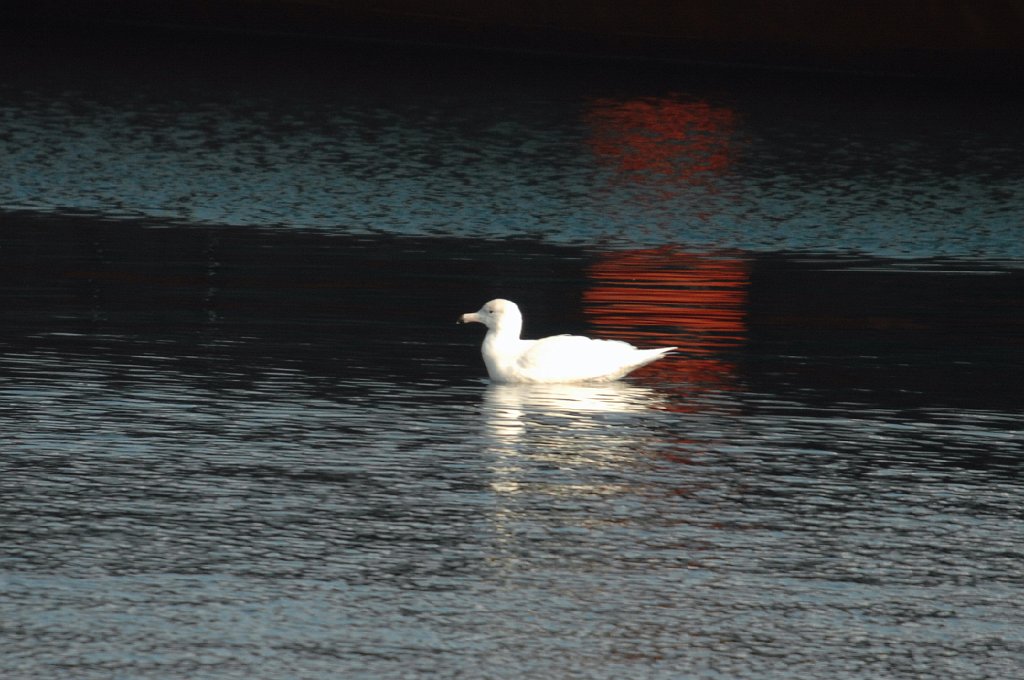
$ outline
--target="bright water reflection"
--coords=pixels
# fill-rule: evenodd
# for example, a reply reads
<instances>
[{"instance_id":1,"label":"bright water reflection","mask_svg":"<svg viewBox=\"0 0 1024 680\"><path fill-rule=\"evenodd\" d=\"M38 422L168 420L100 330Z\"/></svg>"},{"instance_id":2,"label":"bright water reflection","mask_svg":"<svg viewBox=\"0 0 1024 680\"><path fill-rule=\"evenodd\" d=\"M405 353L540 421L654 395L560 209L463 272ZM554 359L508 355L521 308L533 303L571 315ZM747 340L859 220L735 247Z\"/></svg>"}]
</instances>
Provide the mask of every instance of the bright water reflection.
<instances>
[{"instance_id":1,"label":"bright water reflection","mask_svg":"<svg viewBox=\"0 0 1024 680\"><path fill-rule=\"evenodd\" d=\"M481 417L488 444L486 453L494 457L492 488L500 494L514 494L531 486L522 473L538 463L556 466L563 470L572 467L611 471L632 460L636 451L644 449L648 431L643 426L643 419L665 399L657 391L626 383L614 383L606 385L489 385L484 397ZM605 475L605 480L596 486L559 485L550 489L555 495L598 493L612 483L610 475Z\"/></svg>"}]
</instances>

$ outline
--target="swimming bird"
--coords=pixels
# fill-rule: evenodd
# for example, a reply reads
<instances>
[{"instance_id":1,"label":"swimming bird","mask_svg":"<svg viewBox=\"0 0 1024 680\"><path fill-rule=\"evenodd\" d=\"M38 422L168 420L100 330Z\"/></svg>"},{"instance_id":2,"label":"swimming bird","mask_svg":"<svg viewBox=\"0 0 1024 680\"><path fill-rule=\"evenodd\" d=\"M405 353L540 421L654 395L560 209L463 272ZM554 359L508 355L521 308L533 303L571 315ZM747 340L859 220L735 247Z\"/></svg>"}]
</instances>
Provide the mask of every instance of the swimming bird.
<instances>
[{"instance_id":1,"label":"swimming bird","mask_svg":"<svg viewBox=\"0 0 1024 680\"><path fill-rule=\"evenodd\" d=\"M483 358L491 381L498 383L562 383L607 382L619 379L636 369L660 358L676 348L639 349L623 341L594 339L573 335L556 335L537 340L520 339L523 319L518 305L502 298L488 301L478 312L463 314L457 323L482 323L488 329L481 348Z\"/></svg>"}]
</instances>

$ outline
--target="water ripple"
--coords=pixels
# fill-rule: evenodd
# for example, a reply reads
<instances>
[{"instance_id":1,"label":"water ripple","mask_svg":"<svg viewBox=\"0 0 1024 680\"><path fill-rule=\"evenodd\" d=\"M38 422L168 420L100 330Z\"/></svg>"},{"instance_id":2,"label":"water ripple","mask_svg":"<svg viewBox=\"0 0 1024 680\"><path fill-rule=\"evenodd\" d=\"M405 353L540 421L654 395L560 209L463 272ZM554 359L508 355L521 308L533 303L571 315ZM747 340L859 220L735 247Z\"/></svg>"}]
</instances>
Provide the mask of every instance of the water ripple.
<instances>
[{"instance_id":1,"label":"water ripple","mask_svg":"<svg viewBox=\"0 0 1024 680\"><path fill-rule=\"evenodd\" d=\"M222 62L177 53L109 64L5 61L0 110L0 253L0 579L0 674L14 678L488 677L517 678L1012 677L1024 663L1021 381L1021 172L1019 107L995 97L951 102L949 95L800 90L612 73L496 72L491 64L364 56L323 66L266 55ZM498 294L522 303L531 336L578 331L681 349L623 383L603 386L491 386L484 381L477 334L453 325L457 315Z\"/></svg>"}]
</instances>

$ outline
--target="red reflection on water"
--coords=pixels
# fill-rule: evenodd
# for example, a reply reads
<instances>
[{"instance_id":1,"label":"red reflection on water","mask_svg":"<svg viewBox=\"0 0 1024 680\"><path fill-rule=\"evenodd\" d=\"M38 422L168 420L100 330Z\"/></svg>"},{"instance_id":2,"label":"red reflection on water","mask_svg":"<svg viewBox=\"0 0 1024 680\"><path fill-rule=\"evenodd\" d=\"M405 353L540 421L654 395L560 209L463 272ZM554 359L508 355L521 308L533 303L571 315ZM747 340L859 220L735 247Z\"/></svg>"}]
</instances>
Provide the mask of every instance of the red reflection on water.
<instances>
[{"instance_id":1,"label":"red reflection on water","mask_svg":"<svg viewBox=\"0 0 1024 680\"><path fill-rule=\"evenodd\" d=\"M615 164L621 172L633 174L638 172L678 178L693 182L700 181L705 175L722 173L732 162L734 155L732 139L737 116L731 109L713 106L703 101L686 102L671 98L647 98L633 100L595 99L583 117L593 132L588 142L598 159ZM636 178L645 176L637 173Z\"/></svg>"},{"instance_id":2,"label":"red reflection on water","mask_svg":"<svg viewBox=\"0 0 1024 680\"><path fill-rule=\"evenodd\" d=\"M739 257L688 253L672 248L660 248L606 253L589 270L592 286L584 294L585 315L601 337L622 339L641 346L677 345L679 353L641 369L687 385L718 388L729 387L735 372L735 365L723 355L725 351L743 344L747 338L746 314L749 263Z\"/></svg>"}]
</instances>

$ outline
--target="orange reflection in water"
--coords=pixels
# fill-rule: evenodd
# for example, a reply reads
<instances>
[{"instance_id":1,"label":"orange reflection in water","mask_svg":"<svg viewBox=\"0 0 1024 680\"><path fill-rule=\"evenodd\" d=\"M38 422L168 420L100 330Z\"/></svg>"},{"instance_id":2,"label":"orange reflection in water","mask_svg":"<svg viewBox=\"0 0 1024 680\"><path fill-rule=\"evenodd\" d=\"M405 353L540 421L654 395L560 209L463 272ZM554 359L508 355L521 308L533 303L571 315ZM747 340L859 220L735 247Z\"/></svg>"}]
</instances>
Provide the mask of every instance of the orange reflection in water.
<instances>
[{"instance_id":1,"label":"orange reflection in water","mask_svg":"<svg viewBox=\"0 0 1024 680\"><path fill-rule=\"evenodd\" d=\"M583 118L593 131L588 143L599 160L614 163L621 172L628 173L635 179L653 175L678 178L693 182L700 181L704 176L722 173L732 162L734 155L733 135L737 116L731 109L713 106L703 101L688 102L666 97L629 100L595 99Z\"/></svg>"},{"instance_id":2,"label":"orange reflection in water","mask_svg":"<svg viewBox=\"0 0 1024 680\"><path fill-rule=\"evenodd\" d=\"M642 369L688 385L719 388L729 387L735 372L735 365L724 356L728 350L744 343L747 335L745 316L749 275L749 262L738 257L688 253L669 247L663 248L607 253L588 271L593 284L584 294L585 313L601 337L622 339L641 346L677 345L678 353Z\"/></svg>"}]
</instances>

